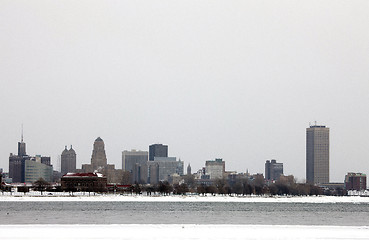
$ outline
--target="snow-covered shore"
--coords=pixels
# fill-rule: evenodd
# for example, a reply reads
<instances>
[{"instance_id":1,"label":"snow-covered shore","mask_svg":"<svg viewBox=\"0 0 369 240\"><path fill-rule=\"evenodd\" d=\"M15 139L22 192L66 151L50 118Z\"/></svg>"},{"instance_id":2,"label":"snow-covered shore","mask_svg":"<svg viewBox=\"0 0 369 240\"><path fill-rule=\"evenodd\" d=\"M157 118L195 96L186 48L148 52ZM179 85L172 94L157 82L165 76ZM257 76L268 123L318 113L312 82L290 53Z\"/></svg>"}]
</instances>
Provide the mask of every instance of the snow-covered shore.
<instances>
[{"instance_id":1,"label":"snow-covered shore","mask_svg":"<svg viewBox=\"0 0 369 240\"><path fill-rule=\"evenodd\" d=\"M112 194L91 196L87 194L83 195L80 193L73 196L59 194L57 195L48 195L47 193L43 195L32 193L34 194L23 195L19 194L15 195L6 194L2 195L0 193L0 202L11 201L50 201L48 202L57 201L104 201L109 202L113 201L122 202L130 202L134 201L141 202L268 202L291 203L364 203L369 204L369 197L351 196L345 196L341 197L333 196L304 196L300 197L296 196L226 196L219 195L213 196L202 196L198 195L184 196L173 195L167 196L157 196L135 195L116 195Z\"/></svg>"},{"instance_id":2,"label":"snow-covered shore","mask_svg":"<svg viewBox=\"0 0 369 240\"><path fill-rule=\"evenodd\" d=\"M221 239L369 239L369 227L341 226L310 226L288 225L205 225L183 224L134 224L120 225L0 225L1 239L101 239L162 239L210 239L214 240Z\"/></svg>"}]
</instances>

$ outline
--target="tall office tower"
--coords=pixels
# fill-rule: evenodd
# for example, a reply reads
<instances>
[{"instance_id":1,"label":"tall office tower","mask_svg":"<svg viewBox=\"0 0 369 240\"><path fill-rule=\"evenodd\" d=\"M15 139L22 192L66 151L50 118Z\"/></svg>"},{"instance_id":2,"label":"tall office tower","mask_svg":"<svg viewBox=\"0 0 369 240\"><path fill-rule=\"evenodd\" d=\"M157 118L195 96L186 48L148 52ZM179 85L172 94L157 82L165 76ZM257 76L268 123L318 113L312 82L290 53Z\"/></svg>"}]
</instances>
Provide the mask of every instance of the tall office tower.
<instances>
[{"instance_id":1,"label":"tall office tower","mask_svg":"<svg viewBox=\"0 0 369 240\"><path fill-rule=\"evenodd\" d=\"M154 161L154 158L157 157L168 157L168 147L167 145L159 144L154 144L149 146L149 161Z\"/></svg>"},{"instance_id":2,"label":"tall office tower","mask_svg":"<svg viewBox=\"0 0 369 240\"><path fill-rule=\"evenodd\" d=\"M28 155L26 153L26 145L23 141L23 124L22 126L22 131L21 138L21 142L18 142L18 156L24 156Z\"/></svg>"},{"instance_id":3,"label":"tall office tower","mask_svg":"<svg viewBox=\"0 0 369 240\"><path fill-rule=\"evenodd\" d=\"M306 179L307 183L317 184L322 183L329 183L329 129L324 126L314 125L306 129Z\"/></svg>"},{"instance_id":4,"label":"tall office tower","mask_svg":"<svg viewBox=\"0 0 369 240\"><path fill-rule=\"evenodd\" d=\"M132 173L135 168L135 166L136 164L141 165L145 165L148 160L148 152L146 151L140 151L134 150L128 151L126 150L122 152L122 168L124 171L128 171Z\"/></svg>"},{"instance_id":5,"label":"tall office tower","mask_svg":"<svg viewBox=\"0 0 369 240\"><path fill-rule=\"evenodd\" d=\"M65 146L65 148L61 155L61 171L62 175L65 175L67 173L75 173L76 171L76 155L75 150L71 147L68 151L67 146Z\"/></svg>"},{"instance_id":6,"label":"tall office tower","mask_svg":"<svg viewBox=\"0 0 369 240\"><path fill-rule=\"evenodd\" d=\"M268 180L279 180L280 176L283 175L283 163L277 163L276 160L272 159L271 161L267 160L265 164L265 179Z\"/></svg>"},{"instance_id":7,"label":"tall office tower","mask_svg":"<svg viewBox=\"0 0 369 240\"><path fill-rule=\"evenodd\" d=\"M98 167L103 167L103 168L107 166L107 160L106 156L105 149L104 141L99 137L95 140L93 147L93 150L91 160L91 164L93 169L96 170L100 168Z\"/></svg>"},{"instance_id":8,"label":"tall office tower","mask_svg":"<svg viewBox=\"0 0 369 240\"><path fill-rule=\"evenodd\" d=\"M24 175L25 173L25 161L30 159L30 158L26 153L26 144L23 140L23 130L22 128L22 133L21 140L18 144L18 155L13 155L15 154L10 153L9 160L9 178L12 178L12 181L15 182L19 183L20 182L24 183L25 181Z\"/></svg>"}]
</instances>

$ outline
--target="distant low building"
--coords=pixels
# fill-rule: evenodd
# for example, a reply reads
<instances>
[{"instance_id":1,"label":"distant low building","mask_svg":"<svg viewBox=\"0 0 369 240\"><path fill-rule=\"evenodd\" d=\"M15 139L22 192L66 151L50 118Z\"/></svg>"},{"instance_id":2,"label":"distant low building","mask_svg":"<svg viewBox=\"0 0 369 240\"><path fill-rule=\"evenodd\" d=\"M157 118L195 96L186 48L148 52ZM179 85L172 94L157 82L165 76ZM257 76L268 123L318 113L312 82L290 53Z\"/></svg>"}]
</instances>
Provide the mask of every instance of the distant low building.
<instances>
[{"instance_id":1,"label":"distant low building","mask_svg":"<svg viewBox=\"0 0 369 240\"><path fill-rule=\"evenodd\" d=\"M282 174L283 176L283 163L276 163L278 162L274 159L270 160L267 160L265 164L265 180L272 181L280 180L279 179Z\"/></svg>"},{"instance_id":2,"label":"distant low building","mask_svg":"<svg viewBox=\"0 0 369 240\"><path fill-rule=\"evenodd\" d=\"M154 157L154 161L148 161L146 167L140 169L142 169L143 170L142 177L146 177L147 175L147 183L153 184L157 184L160 181L168 181L170 176L174 174L183 175L184 164L181 160L177 161L175 157Z\"/></svg>"},{"instance_id":3,"label":"distant low building","mask_svg":"<svg viewBox=\"0 0 369 240\"><path fill-rule=\"evenodd\" d=\"M225 162L221 159L220 158L218 159L206 161L205 166L205 175L209 175L211 180L212 179L223 178L225 171Z\"/></svg>"},{"instance_id":4,"label":"distant low building","mask_svg":"<svg viewBox=\"0 0 369 240\"><path fill-rule=\"evenodd\" d=\"M99 173L68 173L61 178L61 186L63 191L76 191L97 192L106 192L107 190L107 179L103 174Z\"/></svg>"},{"instance_id":5,"label":"distant low building","mask_svg":"<svg viewBox=\"0 0 369 240\"><path fill-rule=\"evenodd\" d=\"M366 184L367 180L366 178L366 174L360 173L355 173L349 172L345 177L345 181L344 185L346 190L355 190L359 191L367 189L366 188Z\"/></svg>"}]
</instances>

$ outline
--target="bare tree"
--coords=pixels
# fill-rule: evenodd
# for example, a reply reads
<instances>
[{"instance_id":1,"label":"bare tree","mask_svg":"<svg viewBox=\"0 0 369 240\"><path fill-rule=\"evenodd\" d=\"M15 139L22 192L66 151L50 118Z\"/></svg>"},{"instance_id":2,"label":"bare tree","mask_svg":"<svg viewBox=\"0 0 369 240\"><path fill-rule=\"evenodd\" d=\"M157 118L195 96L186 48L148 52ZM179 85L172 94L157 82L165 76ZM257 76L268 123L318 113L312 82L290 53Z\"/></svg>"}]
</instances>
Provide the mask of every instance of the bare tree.
<instances>
[{"instance_id":1,"label":"bare tree","mask_svg":"<svg viewBox=\"0 0 369 240\"><path fill-rule=\"evenodd\" d=\"M49 185L50 187L50 183L49 183L42 178L39 178L38 180L33 183L33 189L36 191L40 191L41 193L42 196L43 194L43 190L44 192Z\"/></svg>"}]
</instances>

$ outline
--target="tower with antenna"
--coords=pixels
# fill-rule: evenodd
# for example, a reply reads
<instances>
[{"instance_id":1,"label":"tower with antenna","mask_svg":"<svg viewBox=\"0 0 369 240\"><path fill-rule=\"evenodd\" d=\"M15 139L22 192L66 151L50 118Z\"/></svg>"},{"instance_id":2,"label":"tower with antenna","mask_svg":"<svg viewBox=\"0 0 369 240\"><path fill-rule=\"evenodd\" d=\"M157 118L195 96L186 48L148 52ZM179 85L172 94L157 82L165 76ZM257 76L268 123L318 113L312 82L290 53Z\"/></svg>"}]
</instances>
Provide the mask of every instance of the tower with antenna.
<instances>
[{"instance_id":1,"label":"tower with antenna","mask_svg":"<svg viewBox=\"0 0 369 240\"><path fill-rule=\"evenodd\" d=\"M28 155L26 153L26 145L23 140L24 140L23 131L23 125L22 123L21 132L21 140L22 141L18 142L18 156L24 156Z\"/></svg>"}]
</instances>

